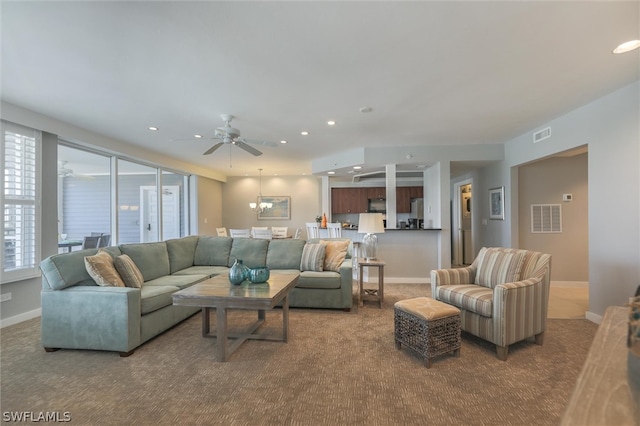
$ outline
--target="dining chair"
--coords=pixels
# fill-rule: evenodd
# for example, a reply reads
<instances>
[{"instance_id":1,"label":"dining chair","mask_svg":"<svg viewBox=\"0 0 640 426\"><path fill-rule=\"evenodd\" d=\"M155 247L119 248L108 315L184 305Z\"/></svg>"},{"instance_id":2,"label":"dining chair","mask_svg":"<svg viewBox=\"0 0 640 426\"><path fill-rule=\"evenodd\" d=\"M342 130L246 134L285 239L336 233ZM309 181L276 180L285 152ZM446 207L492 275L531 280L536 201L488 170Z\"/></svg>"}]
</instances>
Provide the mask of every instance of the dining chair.
<instances>
[{"instance_id":1,"label":"dining chair","mask_svg":"<svg viewBox=\"0 0 640 426\"><path fill-rule=\"evenodd\" d=\"M100 237L98 244L98 248L107 247L109 246L111 239L111 235L109 234L102 234Z\"/></svg>"},{"instance_id":2,"label":"dining chair","mask_svg":"<svg viewBox=\"0 0 640 426\"><path fill-rule=\"evenodd\" d=\"M300 239L302 234L302 230L299 226L296 230L293 238L296 239Z\"/></svg>"},{"instance_id":3,"label":"dining chair","mask_svg":"<svg viewBox=\"0 0 640 426\"><path fill-rule=\"evenodd\" d=\"M97 248L100 240L101 236L85 236L83 239L82 249Z\"/></svg>"},{"instance_id":4,"label":"dining chair","mask_svg":"<svg viewBox=\"0 0 640 426\"><path fill-rule=\"evenodd\" d=\"M342 226L340 222L336 222L338 223L327 223L327 227L328 233L329 238L341 238L342 236L341 232L342 230Z\"/></svg>"},{"instance_id":5,"label":"dining chair","mask_svg":"<svg viewBox=\"0 0 640 426\"><path fill-rule=\"evenodd\" d=\"M317 222L312 222L310 223L306 223L307 235L307 239L318 238L320 237L319 232L319 226Z\"/></svg>"},{"instance_id":6,"label":"dining chair","mask_svg":"<svg viewBox=\"0 0 640 426\"><path fill-rule=\"evenodd\" d=\"M227 231L225 227L221 227L223 228L216 228L217 236L220 237L226 237L228 236Z\"/></svg>"},{"instance_id":7,"label":"dining chair","mask_svg":"<svg viewBox=\"0 0 640 426\"><path fill-rule=\"evenodd\" d=\"M272 231L268 229L256 229L254 230L253 231L253 238L258 239L264 239L271 240L272 238Z\"/></svg>"},{"instance_id":8,"label":"dining chair","mask_svg":"<svg viewBox=\"0 0 640 426\"><path fill-rule=\"evenodd\" d=\"M230 236L233 238L249 238L251 237L251 233L249 229L229 229Z\"/></svg>"},{"instance_id":9,"label":"dining chair","mask_svg":"<svg viewBox=\"0 0 640 426\"><path fill-rule=\"evenodd\" d=\"M272 235L274 239L281 238L287 238L288 231L288 227L272 227L271 229Z\"/></svg>"},{"instance_id":10,"label":"dining chair","mask_svg":"<svg viewBox=\"0 0 640 426\"><path fill-rule=\"evenodd\" d=\"M266 227L252 227L251 230L251 236L255 238L255 232L256 230L260 230L263 231L268 230L268 227L264 226Z\"/></svg>"}]
</instances>

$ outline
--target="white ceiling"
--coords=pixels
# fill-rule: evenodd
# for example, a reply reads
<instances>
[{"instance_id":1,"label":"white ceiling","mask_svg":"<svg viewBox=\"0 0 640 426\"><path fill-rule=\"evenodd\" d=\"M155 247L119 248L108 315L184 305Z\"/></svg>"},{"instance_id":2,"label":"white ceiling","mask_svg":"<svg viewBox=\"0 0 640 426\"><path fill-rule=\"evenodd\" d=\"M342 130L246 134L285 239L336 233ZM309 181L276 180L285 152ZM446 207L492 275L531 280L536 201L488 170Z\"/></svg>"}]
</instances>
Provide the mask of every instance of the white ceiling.
<instances>
[{"instance_id":1,"label":"white ceiling","mask_svg":"<svg viewBox=\"0 0 640 426\"><path fill-rule=\"evenodd\" d=\"M257 169L284 175L311 173L311 160L361 147L500 143L545 124L551 119L640 78L639 51L615 56L610 51L621 42L640 37L640 2L453 2L2 2L2 100L96 132L231 175L257 174ZM201 154L215 142L210 140L173 141L197 133L212 137L215 128L221 125L220 113L235 114L234 124L246 138L289 142L276 148L258 147L265 154L257 158L235 147L223 147L208 157ZM364 115L359 109L368 106L374 110ZM325 123L331 118L338 123L332 128ZM151 125L159 127L156 133L146 129ZM301 130L309 130L310 136L300 136Z\"/></svg>"}]
</instances>

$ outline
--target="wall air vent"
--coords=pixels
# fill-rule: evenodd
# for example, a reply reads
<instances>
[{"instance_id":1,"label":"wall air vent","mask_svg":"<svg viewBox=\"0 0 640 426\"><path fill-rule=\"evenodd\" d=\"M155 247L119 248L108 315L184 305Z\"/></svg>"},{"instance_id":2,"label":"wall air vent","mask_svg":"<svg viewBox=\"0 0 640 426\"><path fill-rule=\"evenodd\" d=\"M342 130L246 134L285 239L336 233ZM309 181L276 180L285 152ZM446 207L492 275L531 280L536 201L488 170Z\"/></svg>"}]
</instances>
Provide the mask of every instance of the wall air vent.
<instances>
[{"instance_id":1,"label":"wall air vent","mask_svg":"<svg viewBox=\"0 0 640 426\"><path fill-rule=\"evenodd\" d=\"M552 128L548 127L546 128L541 130L534 133L533 136L533 143L537 143L550 137L551 135L551 129Z\"/></svg>"},{"instance_id":2,"label":"wall air vent","mask_svg":"<svg viewBox=\"0 0 640 426\"><path fill-rule=\"evenodd\" d=\"M531 233L562 233L561 204L531 204Z\"/></svg>"}]
</instances>

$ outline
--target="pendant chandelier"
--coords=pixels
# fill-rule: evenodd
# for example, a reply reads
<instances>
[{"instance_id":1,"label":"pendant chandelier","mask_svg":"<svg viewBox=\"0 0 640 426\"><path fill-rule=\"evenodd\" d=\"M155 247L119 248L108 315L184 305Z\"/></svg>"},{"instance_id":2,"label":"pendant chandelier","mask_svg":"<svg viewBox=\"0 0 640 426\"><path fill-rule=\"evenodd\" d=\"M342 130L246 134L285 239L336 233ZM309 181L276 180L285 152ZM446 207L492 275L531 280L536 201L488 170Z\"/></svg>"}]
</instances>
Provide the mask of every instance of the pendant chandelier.
<instances>
[{"instance_id":1,"label":"pendant chandelier","mask_svg":"<svg viewBox=\"0 0 640 426\"><path fill-rule=\"evenodd\" d=\"M253 202L249 203L250 208L257 214L261 213L264 211L272 208L273 204L269 202L264 202L262 198L261 189L261 173L263 169L261 168L257 170L259 170L259 194L257 198L257 202Z\"/></svg>"}]
</instances>

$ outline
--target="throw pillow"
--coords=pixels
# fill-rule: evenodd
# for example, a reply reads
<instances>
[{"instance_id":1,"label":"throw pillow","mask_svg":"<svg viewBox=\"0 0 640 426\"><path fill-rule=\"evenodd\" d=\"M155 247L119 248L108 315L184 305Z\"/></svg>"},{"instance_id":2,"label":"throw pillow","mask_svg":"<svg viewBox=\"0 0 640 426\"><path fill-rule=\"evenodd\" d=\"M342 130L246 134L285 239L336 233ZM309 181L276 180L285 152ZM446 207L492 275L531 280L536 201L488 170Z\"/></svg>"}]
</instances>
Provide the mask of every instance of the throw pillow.
<instances>
[{"instance_id":1,"label":"throw pillow","mask_svg":"<svg viewBox=\"0 0 640 426\"><path fill-rule=\"evenodd\" d=\"M324 270L339 272L341 265L346 257L350 241L346 240L337 241L321 240L321 243L326 246L326 252L323 266Z\"/></svg>"},{"instance_id":2,"label":"throw pillow","mask_svg":"<svg viewBox=\"0 0 640 426\"><path fill-rule=\"evenodd\" d=\"M100 286L124 287L125 284L120 276L114 266L114 261L111 255L105 251L101 250L95 255L84 257L85 268L94 281Z\"/></svg>"},{"instance_id":3,"label":"throw pillow","mask_svg":"<svg viewBox=\"0 0 640 426\"><path fill-rule=\"evenodd\" d=\"M326 249L324 244L305 244L303 249L300 267L300 271L313 271L322 272Z\"/></svg>"},{"instance_id":4,"label":"throw pillow","mask_svg":"<svg viewBox=\"0 0 640 426\"><path fill-rule=\"evenodd\" d=\"M127 255L121 255L116 257L115 262L115 266L117 270L120 274L123 280L127 287L141 288L144 282L143 276L141 272L132 259Z\"/></svg>"},{"instance_id":5,"label":"throw pillow","mask_svg":"<svg viewBox=\"0 0 640 426\"><path fill-rule=\"evenodd\" d=\"M475 284L490 288L494 288L500 284L519 281L520 274L524 259L524 253L510 253L499 250L487 250L478 269L475 279Z\"/></svg>"}]
</instances>

